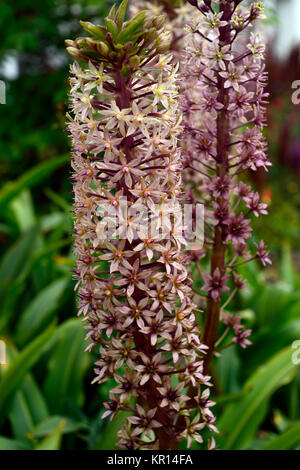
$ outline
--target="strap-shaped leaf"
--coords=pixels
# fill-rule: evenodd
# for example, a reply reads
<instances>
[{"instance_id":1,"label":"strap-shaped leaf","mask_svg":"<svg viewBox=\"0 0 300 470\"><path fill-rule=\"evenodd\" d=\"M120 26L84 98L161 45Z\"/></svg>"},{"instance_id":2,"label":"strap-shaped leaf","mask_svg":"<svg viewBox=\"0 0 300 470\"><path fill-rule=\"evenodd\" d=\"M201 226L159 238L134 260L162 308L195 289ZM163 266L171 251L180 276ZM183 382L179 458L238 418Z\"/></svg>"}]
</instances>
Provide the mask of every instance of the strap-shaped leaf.
<instances>
[{"instance_id":1,"label":"strap-shaped leaf","mask_svg":"<svg viewBox=\"0 0 300 470\"><path fill-rule=\"evenodd\" d=\"M259 368L247 381L244 386L243 390L248 392L244 397L227 407L223 416L217 425L220 432L220 437L218 441L218 446L223 449L246 449L252 440L267 411L267 405L270 398L274 391L284 384L290 382L296 373L297 367L292 361L292 349L289 347L284 349L271 358L268 362Z\"/></svg>"},{"instance_id":2,"label":"strap-shaped leaf","mask_svg":"<svg viewBox=\"0 0 300 470\"><path fill-rule=\"evenodd\" d=\"M20 317L17 328L17 334L16 336L18 344L23 344L28 342L47 325L52 321L55 311L59 307L60 301L65 291L70 277L63 277L56 280L40 291L38 295L34 297Z\"/></svg>"},{"instance_id":3,"label":"strap-shaped leaf","mask_svg":"<svg viewBox=\"0 0 300 470\"><path fill-rule=\"evenodd\" d=\"M60 448L62 438L64 429L67 421L65 418L62 418L57 427L54 431L43 439L40 443L35 446L35 450L59 450Z\"/></svg>"},{"instance_id":4,"label":"strap-shaped leaf","mask_svg":"<svg viewBox=\"0 0 300 470\"><path fill-rule=\"evenodd\" d=\"M29 444L26 444L17 440L12 439L5 436L0 436L0 450L30 450L31 448Z\"/></svg>"},{"instance_id":5,"label":"strap-shaped leaf","mask_svg":"<svg viewBox=\"0 0 300 470\"><path fill-rule=\"evenodd\" d=\"M0 210L3 210L6 205L17 195L26 188L31 188L37 185L47 178L50 175L58 168L64 165L70 158L69 154L64 154L41 163L35 166L31 169L26 172L19 178L13 182L9 182L4 185L0 192Z\"/></svg>"},{"instance_id":6,"label":"strap-shaped leaf","mask_svg":"<svg viewBox=\"0 0 300 470\"><path fill-rule=\"evenodd\" d=\"M51 325L47 330L37 337L23 350L17 355L3 375L0 381L0 422L2 422L7 415L7 412L13 398L18 389L21 385L27 373L38 360L49 344L54 331L54 325Z\"/></svg>"},{"instance_id":7,"label":"strap-shaped leaf","mask_svg":"<svg viewBox=\"0 0 300 470\"><path fill-rule=\"evenodd\" d=\"M279 436L275 438L262 449L264 450L290 450L294 449L300 445L300 422L293 425Z\"/></svg>"}]
</instances>

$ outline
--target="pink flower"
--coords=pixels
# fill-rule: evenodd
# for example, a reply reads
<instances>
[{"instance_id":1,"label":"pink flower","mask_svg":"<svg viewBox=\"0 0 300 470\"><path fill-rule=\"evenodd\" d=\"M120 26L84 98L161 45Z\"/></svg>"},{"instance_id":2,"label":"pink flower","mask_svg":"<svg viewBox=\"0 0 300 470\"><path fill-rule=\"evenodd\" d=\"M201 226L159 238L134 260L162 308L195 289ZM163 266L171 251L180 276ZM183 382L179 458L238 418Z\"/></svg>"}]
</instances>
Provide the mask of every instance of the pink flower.
<instances>
[{"instance_id":1,"label":"pink flower","mask_svg":"<svg viewBox=\"0 0 300 470\"><path fill-rule=\"evenodd\" d=\"M258 193L251 193L250 195L244 198L246 205L255 216L257 217L261 214L268 214L268 211L266 210L267 204L263 203L260 203L259 200L260 198Z\"/></svg>"},{"instance_id":2,"label":"pink flower","mask_svg":"<svg viewBox=\"0 0 300 470\"><path fill-rule=\"evenodd\" d=\"M249 36L245 30L252 27L252 21L262 16L263 8L260 1L253 4L248 11L238 0L238 8L229 7L229 2L205 2L198 7L202 14L202 19L196 20L188 30L186 51L183 60L184 79L181 84L184 104L183 115L184 132L181 145L185 163L184 178L187 190L187 199L195 204L200 200L205 206L204 235L205 260L211 265L207 268L211 274L202 274L204 282L203 289L208 292L208 299L201 304L205 316L211 320L206 322L203 337L207 343L208 349L203 365L206 370L214 354L218 328L219 316L215 314L218 309L221 317L221 301L222 292L231 290L224 279L228 272L233 273L234 287L228 298L229 302L237 290L244 287L244 282L235 271L235 267L258 257L264 265L270 263L269 256L262 243L258 246L255 255L251 254L249 249L252 231L250 219L267 213L266 204L260 202L259 195L243 182L243 174L249 170L267 169L271 165L267 156L267 146L262 131L266 123L266 112L267 94L265 90L267 79L264 62L264 47L257 34L251 33L249 43L245 45L244 38ZM207 264L191 256L199 271L205 269ZM247 333L240 333L239 341L245 346Z\"/></svg>"},{"instance_id":3,"label":"pink flower","mask_svg":"<svg viewBox=\"0 0 300 470\"><path fill-rule=\"evenodd\" d=\"M235 327L234 329L235 335L233 339L232 340L233 343L235 343L239 344L242 348L246 348L247 346L252 344L252 342L247 339L251 334L251 330L250 329L244 330L239 329L241 328Z\"/></svg>"},{"instance_id":4,"label":"pink flower","mask_svg":"<svg viewBox=\"0 0 300 470\"><path fill-rule=\"evenodd\" d=\"M250 220L244 219L244 215L241 213L237 215L233 213L229 214L227 230L228 232L226 240L231 240L234 246L235 246L239 243L245 242L250 236L252 229L250 226Z\"/></svg>"},{"instance_id":5,"label":"pink flower","mask_svg":"<svg viewBox=\"0 0 300 470\"><path fill-rule=\"evenodd\" d=\"M230 290L228 286L224 284L229 280L230 276L226 274L221 275L220 270L219 268L216 268L212 275L208 274L203 274L203 278L206 283L206 284L202 286L202 290L209 292L210 296L216 301L220 300L222 292L225 292Z\"/></svg>"},{"instance_id":6,"label":"pink flower","mask_svg":"<svg viewBox=\"0 0 300 470\"><path fill-rule=\"evenodd\" d=\"M242 279L239 275L234 272L233 273L234 280L235 286L239 289L244 289L245 287L245 281L243 280Z\"/></svg>"},{"instance_id":7,"label":"pink flower","mask_svg":"<svg viewBox=\"0 0 300 470\"><path fill-rule=\"evenodd\" d=\"M224 86L226 88L233 87L233 88L238 94L240 91L240 87L239 82L245 79L242 74L243 70L242 68L234 65L231 61L228 66L228 68L226 72L219 72L220 76L225 79Z\"/></svg>"},{"instance_id":8,"label":"pink flower","mask_svg":"<svg viewBox=\"0 0 300 470\"><path fill-rule=\"evenodd\" d=\"M229 192L231 184L231 180L229 176L230 175L226 175L222 177L217 177L212 181L210 185L210 189L214 198L216 199L220 197L226 199L230 198L229 197Z\"/></svg>"},{"instance_id":9,"label":"pink flower","mask_svg":"<svg viewBox=\"0 0 300 470\"><path fill-rule=\"evenodd\" d=\"M260 260L265 267L267 263L271 265L272 263L271 259L269 257L269 251L266 250L265 247L264 241L260 241L260 243L258 244L254 243L257 249L256 255Z\"/></svg>"}]
</instances>

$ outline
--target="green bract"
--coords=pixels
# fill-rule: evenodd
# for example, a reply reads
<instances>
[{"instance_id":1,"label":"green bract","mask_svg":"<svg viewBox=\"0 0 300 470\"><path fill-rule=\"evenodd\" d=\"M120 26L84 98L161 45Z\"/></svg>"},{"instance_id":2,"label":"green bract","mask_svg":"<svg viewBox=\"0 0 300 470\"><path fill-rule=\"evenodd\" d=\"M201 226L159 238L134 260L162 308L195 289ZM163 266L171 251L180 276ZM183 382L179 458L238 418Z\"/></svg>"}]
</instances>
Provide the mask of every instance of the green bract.
<instances>
[{"instance_id":1,"label":"green bract","mask_svg":"<svg viewBox=\"0 0 300 470\"><path fill-rule=\"evenodd\" d=\"M105 20L105 26L97 25L87 22L81 21L80 23L86 32L90 34L91 38L79 38L74 41L67 40L66 43L68 53L77 60L100 62L110 62L116 64L123 63L122 72L126 76L130 70L135 70L139 65L139 56L144 57L148 55L166 52L169 48L169 40L168 35L161 33L164 26L164 16L159 16L151 19L146 11L142 11L128 21L124 21L128 1L124 0L116 12L114 6Z\"/></svg>"}]
</instances>

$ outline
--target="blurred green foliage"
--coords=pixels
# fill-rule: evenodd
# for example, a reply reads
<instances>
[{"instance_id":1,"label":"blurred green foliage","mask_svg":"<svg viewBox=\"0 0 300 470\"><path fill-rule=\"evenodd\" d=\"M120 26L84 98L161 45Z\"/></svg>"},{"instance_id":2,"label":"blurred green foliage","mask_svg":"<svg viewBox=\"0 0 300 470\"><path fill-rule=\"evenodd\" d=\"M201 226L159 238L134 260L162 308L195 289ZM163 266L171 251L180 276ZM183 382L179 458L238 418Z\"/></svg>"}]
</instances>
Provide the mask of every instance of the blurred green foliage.
<instances>
[{"instance_id":1,"label":"blurred green foliage","mask_svg":"<svg viewBox=\"0 0 300 470\"><path fill-rule=\"evenodd\" d=\"M68 146L66 137L62 131L64 123L65 104L67 100L67 78L69 59L65 50L64 39L77 37L81 32L80 19L85 20L101 18L106 10L109 2L101 0L45 0L41 1L21 0L3 0L0 6L0 37L1 41L0 60L14 60L20 74L13 80L7 80L2 75L0 78L5 80L7 87L7 104L0 116L0 171L5 179L11 179L21 175L25 170L31 168L36 163L65 152Z\"/></svg>"},{"instance_id":2,"label":"blurred green foliage","mask_svg":"<svg viewBox=\"0 0 300 470\"><path fill-rule=\"evenodd\" d=\"M95 353L85 353L84 329L80 320L76 318L76 304L71 276L74 260L72 252L71 186L69 180L69 144L64 132L64 121L68 68L68 59L64 51L64 39L76 37L79 33L78 20L101 18L109 3L102 1L17 0L0 2L1 61L14 56L20 75L10 80L1 75L7 85L7 104L0 107L0 170L3 184L0 190L0 339L6 343L7 365L0 365L0 449L114 449L117 431L124 417L120 415L112 422L102 421L103 401L107 398L110 384L91 386ZM274 266L264 271L255 263L240 267L241 274L250 281L247 290L229 306L234 311L238 311L247 326L253 329L253 345L245 351L235 347L226 349L213 365L212 373L216 386L214 390L220 433L217 439L217 446L223 449L300 449L300 373L292 358L292 343L300 338L300 277L298 268L299 226L296 208L298 203L291 196L282 201L282 185L278 180L281 171L276 162L269 179L261 184L271 201L271 215L257 222L256 232L271 243L274 259ZM286 184L298 183L286 172Z\"/></svg>"}]
</instances>

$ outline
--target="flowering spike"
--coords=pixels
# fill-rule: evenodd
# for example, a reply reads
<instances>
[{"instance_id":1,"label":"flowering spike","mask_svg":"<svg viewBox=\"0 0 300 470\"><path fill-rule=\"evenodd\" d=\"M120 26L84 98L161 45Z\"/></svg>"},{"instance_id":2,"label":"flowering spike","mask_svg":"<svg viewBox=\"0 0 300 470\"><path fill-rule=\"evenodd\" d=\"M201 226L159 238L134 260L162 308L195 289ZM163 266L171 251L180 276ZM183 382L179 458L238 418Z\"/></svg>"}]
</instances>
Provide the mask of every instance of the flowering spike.
<instances>
[{"instance_id":1,"label":"flowering spike","mask_svg":"<svg viewBox=\"0 0 300 470\"><path fill-rule=\"evenodd\" d=\"M101 353L96 365L94 382L102 383L114 378L116 385L111 391L104 415L111 418L123 410L132 412L119 434L119 446L129 449L145 448L176 449L179 441L187 437L202 441L199 431L206 426L214 432L214 418L210 410L213 403L208 400L209 377L203 374L203 356L206 348L201 344L195 318L191 290L191 281L185 266L185 258L180 251L181 240L174 229L174 214L170 211L168 223L161 223L160 214L164 207L176 207L180 204L181 184L181 159L178 147L178 137L182 130L178 105L177 68L173 65L171 55L165 53L168 43L168 36L163 30L163 21L144 12L125 22L123 9L115 14L113 9L104 27L84 23L85 28L93 37L76 39L70 53L84 62L81 67L77 61L71 67L71 114L68 127L73 145L73 171L75 203L75 248L77 256L76 276L79 301L79 314L85 318L89 343L88 351L94 347ZM142 232L148 228L140 212L135 210L139 205L146 209L146 214L156 229L155 236ZM192 401L186 392L191 386L195 391ZM201 401L201 412L192 413ZM168 240L164 233L168 229Z\"/></svg>"},{"instance_id":2,"label":"flowering spike","mask_svg":"<svg viewBox=\"0 0 300 470\"><path fill-rule=\"evenodd\" d=\"M202 20L190 22L187 27L188 32L186 53L184 59L182 89L183 94L181 104L183 115L184 130L181 150L186 159L185 181L189 184L191 179L197 190L195 194L191 189L188 193L190 200L196 200L200 191L208 209L205 214L206 232L206 242L205 251L210 260L210 274L203 273L204 284L202 288L205 293L206 301L205 309L206 321L202 340L209 348L204 361L204 371L207 369L216 347L220 319L227 321L223 310L238 290L244 287L244 283L235 271L237 266L253 259L260 259L263 264L271 263L263 242L256 246L256 252L252 255L248 253L247 246L251 236L250 215L257 217L261 214L266 214L266 204L260 202L259 194L255 192L241 180L241 176L248 170L267 169L270 164L266 155L266 143L261 132L266 122L265 109L267 94L264 89L267 80L264 64L264 46L260 41L258 35L251 33L246 48L240 40L240 33L250 28L252 21L263 17L262 2L253 2L248 10L240 5L242 1L215 1L204 1L206 8L201 8ZM250 330L242 331L242 325L230 325L234 334L232 342L237 342L244 347L251 343L247 339ZM231 290L227 284L232 274L234 288L223 306L223 292Z\"/></svg>"}]
</instances>

